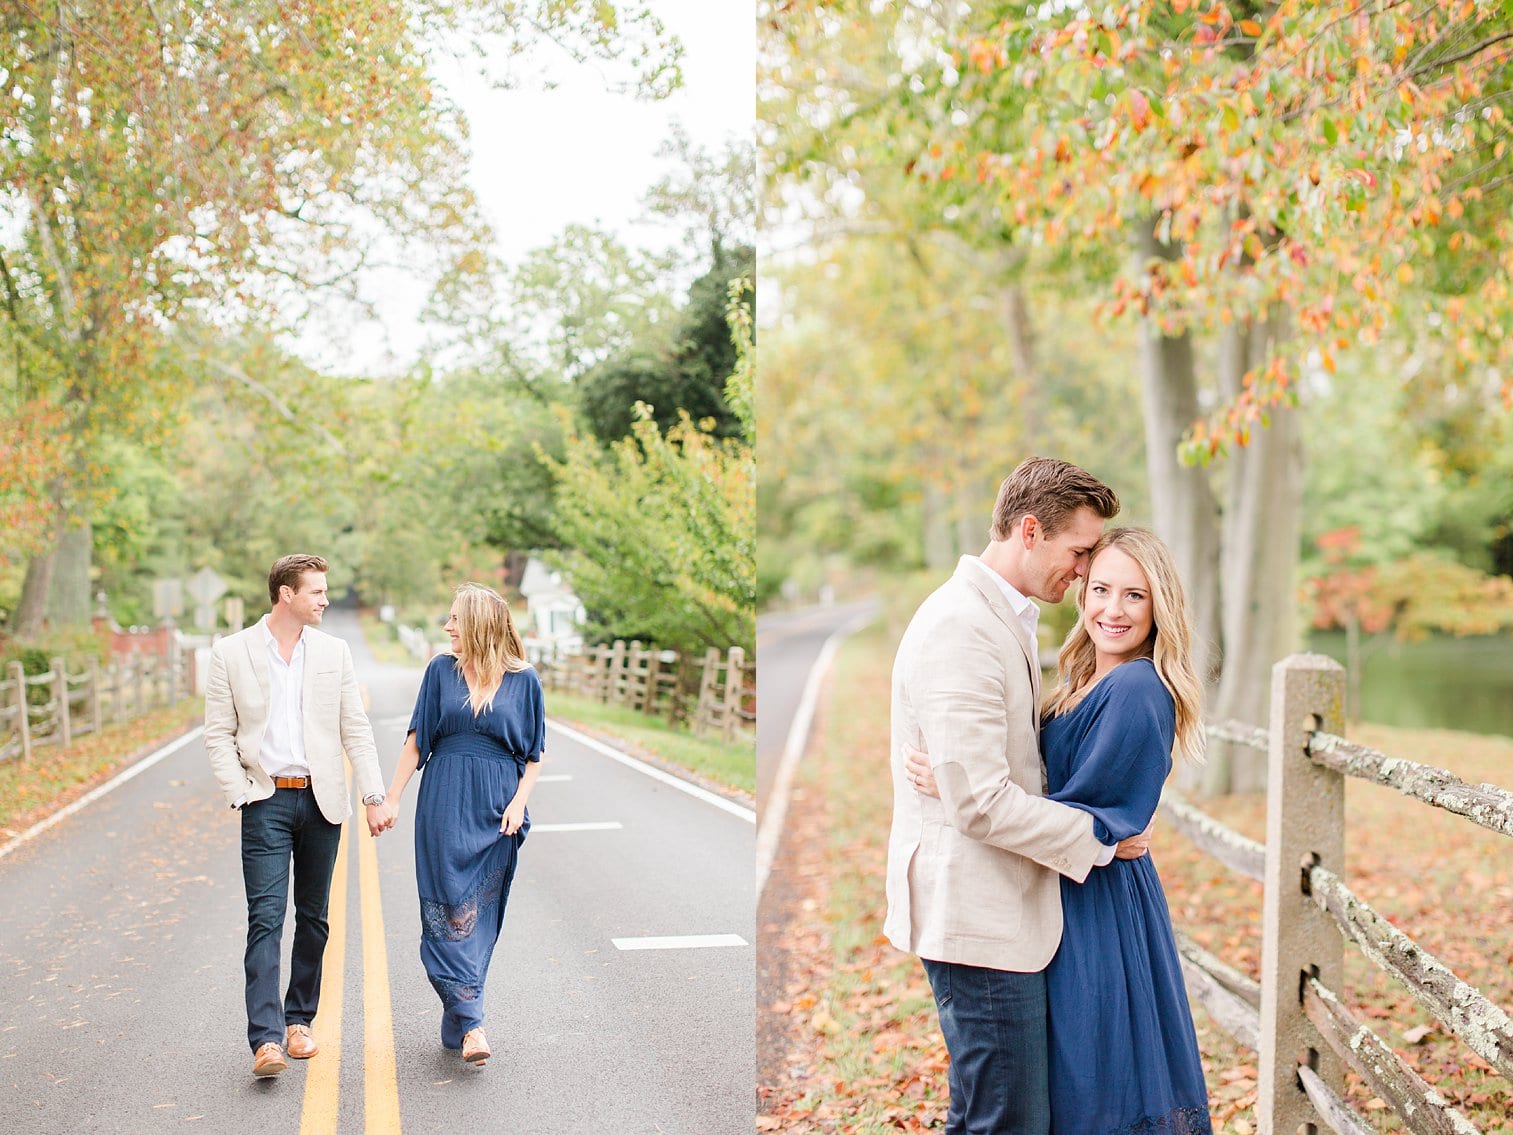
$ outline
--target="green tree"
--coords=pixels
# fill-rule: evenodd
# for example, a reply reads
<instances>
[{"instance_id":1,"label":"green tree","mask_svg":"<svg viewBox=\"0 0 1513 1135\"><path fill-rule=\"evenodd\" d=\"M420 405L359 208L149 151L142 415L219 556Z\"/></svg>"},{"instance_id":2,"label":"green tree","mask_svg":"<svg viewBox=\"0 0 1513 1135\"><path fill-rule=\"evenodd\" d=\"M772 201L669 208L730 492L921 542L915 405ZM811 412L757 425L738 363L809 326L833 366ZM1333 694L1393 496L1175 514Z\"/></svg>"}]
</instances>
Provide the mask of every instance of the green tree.
<instances>
[{"instance_id":1,"label":"green tree","mask_svg":"<svg viewBox=\"0 0 1513 1135\"><path fill-rule=\"evenodd\" d=\"M729 311L740 354L725 397L741 418L741 436L725 439L701 428L684 415L664 433L643 403L630 435L603 447L589 435L569 429L562 460L551 463L558 480L556 527L562 550L553 557L566 573L589 613L594 634L603 638L638 638L697 657L708 647L754 649L755 575L755 458L752 446L753 370L745 289L737 289Z\"/></svg>"},{"instance_id":2,"label":"green tree","mask_svg":"<svg viewBox=\"0 0 1513 1135\"><path fill-rule=\"evenodd\" d=\"M589 371L578 383L580 409L594 435L605 443L623 438L631 431L638 402L652 407L652 418L664 432L673 428L683 413L696 422L712 420L714 434L727 437L740 432L741 422L726 402L725 388L738 356L729 325L729 289L733 279L754 277L754 249L742 246L719 253L712 266L694 282L665 344L639 342Z\"/></svg>"},{"instance_id":3,"label":"green tree","mask_svg":"<svg viewBox=\"0 0 1513 1135\"><path fill-rule=\"evenodd\" d=\"M190 2L166 8L81 0L44 11L15 7L3 25L6 96L0 100L0 177L8 226L18 234L0 250L0 315L12 375L3 412L9 428L56 422L62 453L29 453L30 487L7 501L26 528L5 541L9 555L31 555L14 626L33 632L46 608L60 542L79 563L58 570L87 579L90 539L78 526L105 481L92 457L106 436L159 440L173 429L176 406L194 378L173 364L186 345L164 352L165 331L193 313L276 323L313 288L353 286L377 225L412 252L414 266L451 267L455 275L482 269L483 228L460 173L464 125L450 104L435 97L426 71L429 56L464 35L506 65L520 62L527 47L550 40L576 58L636 58L631 79L656 94L676 80L677 46L644 7L586 0L493 4L317 5L298 19L270 22L258 8Z\"/></svg>"}]
</instances>

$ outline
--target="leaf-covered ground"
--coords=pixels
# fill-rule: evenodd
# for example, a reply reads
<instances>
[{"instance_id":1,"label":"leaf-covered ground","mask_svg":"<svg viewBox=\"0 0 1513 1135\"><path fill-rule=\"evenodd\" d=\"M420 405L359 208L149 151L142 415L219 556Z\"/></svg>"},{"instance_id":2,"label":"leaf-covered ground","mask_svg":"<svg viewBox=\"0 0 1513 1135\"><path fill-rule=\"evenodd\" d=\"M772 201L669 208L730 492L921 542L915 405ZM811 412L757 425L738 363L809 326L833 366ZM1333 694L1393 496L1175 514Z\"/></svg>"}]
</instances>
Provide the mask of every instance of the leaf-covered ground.
<instances>
[{"instance_id":1,"label":"leaf-covered ground","mask_svg":"<svg viewBox=\"0 0 1513 1135\"><path fill-rule=\"evenodd\" d=\"M942 1130L947 1100L946 1059L927 982L916 960L895 950L882 938L886 844L891 808L888 762L888 677L892 654L888 632L875 628L850 642L838 657L813 747L801 769L800 838L784 843L780 872L805 892L784 921L763 921L758 929L771 949L789 953L784 987L759 990L759 1014L784 1016L789 1049L782 1060L764 1059L757 1130L865 1135ZM1513 1007L1513 863L1508 839L1374 785L1352 782L1347 787L1346 881L1356 893L1503 1008ZM1513 1108L1513 1090L1478 1057L1429 1018L1402 988L1353 950L1346 949L1346 1004L1485 1132L1502 1131ZM1261 884L1231 874L1168 827L1159 831L1154 852L1176 925L1231 964L1259 978ZM1384 752L1449 768L1468 781L1513 786L1513 739L1363 726L1351 736ZM1250 1135L1255 1130L1256 1060L1194 1008L1217 1132ZM1256 840L1264 837L1264 797L1237 796L1206 802L1210 813ZM1399 1130L1399 1121L1350 1073L1346 1092L1381 1131Z\"/></svg>"},{"instance_id":2,"label":"leaf-covered ground","mask_svg":"<svg viewBox=\"0 0 1513 1135\"><path fill-rule=\"evenodd\" d=\"M107 725L98 733L90 733L66 747L47 745L36 747L30 760L15 759L0 765L0 844L82 795L148 753L185 731L202 714L203 699L192 698L117 725Z\"/></svg>"}]
</instances>

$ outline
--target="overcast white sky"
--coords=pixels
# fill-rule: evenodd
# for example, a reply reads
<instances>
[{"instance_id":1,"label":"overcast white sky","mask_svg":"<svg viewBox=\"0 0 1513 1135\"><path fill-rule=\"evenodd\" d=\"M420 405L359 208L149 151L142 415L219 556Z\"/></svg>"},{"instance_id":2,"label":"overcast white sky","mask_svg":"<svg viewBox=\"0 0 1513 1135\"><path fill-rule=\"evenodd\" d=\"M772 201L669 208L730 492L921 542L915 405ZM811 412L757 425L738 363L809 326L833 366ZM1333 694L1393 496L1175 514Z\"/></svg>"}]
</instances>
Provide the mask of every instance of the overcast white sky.
<instances>
[{"instance_id":1,"label":"overcast white sky","mask_svg":"<svg viewBox=\"0 0 1513 1135\"><path fill-rule=\"evenodd\" d=\"M663 247L673 236L669 229L635 228L643 192L668 170L654 155L677 121L705 149L718 149L732 134L750 140L754 130L755 15L749 0L652 0L651 6L683 44L683 87L667 100L648 102L613 92L591 65L558 68L556 89L493 90L475 75L451 73L439 77L469 116L472 131L469 181L497 234L497 253L509 264L545 244L572 222L611 230L633 247ZM372 374L401 370L414 361L425 335L414 319L427 298L425 285L400 273L375 274L365 289L383 314L378 325L340 328L309 326L296 348L315 365Z\"/></svg>"}]
</instances>

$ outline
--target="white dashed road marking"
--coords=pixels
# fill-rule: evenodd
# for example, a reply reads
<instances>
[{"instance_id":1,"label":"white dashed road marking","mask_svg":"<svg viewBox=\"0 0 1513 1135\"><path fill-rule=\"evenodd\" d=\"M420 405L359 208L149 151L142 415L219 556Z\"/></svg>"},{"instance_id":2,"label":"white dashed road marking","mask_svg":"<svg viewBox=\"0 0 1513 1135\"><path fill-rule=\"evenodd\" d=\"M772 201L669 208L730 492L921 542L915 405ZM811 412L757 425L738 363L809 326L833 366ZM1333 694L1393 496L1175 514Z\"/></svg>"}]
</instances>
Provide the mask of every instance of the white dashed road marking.
<instances>
[{"instance_id":1,"label":"white dashed road marking","mask_svg":"<svg viewBox=\"0 0 1513 1135\"><path fill-rule=\"evenodd\" d=\"M736 947L749 945L745 939L735 934L615 938L611 941L621 951L669 949Z\"/></svg>"}]
</instances>

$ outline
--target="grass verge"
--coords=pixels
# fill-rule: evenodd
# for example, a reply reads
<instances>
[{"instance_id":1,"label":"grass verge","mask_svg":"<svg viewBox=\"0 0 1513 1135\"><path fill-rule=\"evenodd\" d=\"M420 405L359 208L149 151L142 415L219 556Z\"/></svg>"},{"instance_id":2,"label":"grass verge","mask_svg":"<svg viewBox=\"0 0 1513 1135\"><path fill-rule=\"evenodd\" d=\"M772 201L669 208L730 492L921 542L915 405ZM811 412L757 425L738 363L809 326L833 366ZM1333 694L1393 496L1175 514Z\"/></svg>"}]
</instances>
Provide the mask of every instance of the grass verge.
<instances>
[{"instance_id":1,"label":"grass verge","mask_svg":"<svg viewBox=\"0 0 1513 1135\"><path fill-rule=\"evenodd\" d=\"M630 746L635 755L649 755L718 785L750 794L755 790L755 743L750 739L727 742L715 737L700 737L684 729L624 707L608 705L593 700L547 690L546 707L549 716L590 734L609 734L615 739Z\"/></svg>"},{"instance_id":2,"label":"grass verge","mask_svg":"<svg viewBox=\"0 0 1513 1135\"><path fill-rule=\"evenodd\" d=\"M882 937L886 843L891 816L888 741L889 672L901 623L896 619L853 636L838 653L821 734L799 777L826 802L828 834L822 856L829 900L809 914L815 926L788 929L789 937L823 943L804 960L811 970L807 994L792 999L805 1072L771 1089L758 1130L876 1135L941 1130L947 1100L946 1059L927 982L917 961L894 950ZM1513 900L1513 871L1502 836L1373 784L1347 784L1346 880L1354 891L1497 1004L1513 1007L1513 927L1505 916ZM1344 1002L1481 1130L1499 1130L1513 1106L1508 1086L1441 1025L1433 1026L1409 994L1352 948L1346 949ZM1175 924L1229 963L1259 978L1261 884L1230 874L1173 830L1158 828L1155 853ZM1513 785L1513 739L1457 733L1361 726L1351 736L1387 753L1447 768L1469 781ZM1231 1042L1198 1007L1194 1011L1208 1081L1214 1129L1222 1135L1251 1135L1255 1131L1256 1055ZM1264 796L1223 797L1205 804L1210 814L1253 838L1264 838ZM1401 1126L1353 1073L1347 1075L1347 1095L1387 1132Z\"/></svg>"},{"instance_id":3,"label":"grass verge","mask_svg":"<svg viewBox=\"0 0 1513 1135\"><path fill-rule=\"evenodd\" d=\"M118 771L184 732L202 716L203 699L192 698L117 725L107 725L98 733L90 733L66 747L48 745L34 749L31 761L12 760L0 766L0 841L9 839L114 775Z\"/></svg>"}]
</instances>

